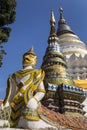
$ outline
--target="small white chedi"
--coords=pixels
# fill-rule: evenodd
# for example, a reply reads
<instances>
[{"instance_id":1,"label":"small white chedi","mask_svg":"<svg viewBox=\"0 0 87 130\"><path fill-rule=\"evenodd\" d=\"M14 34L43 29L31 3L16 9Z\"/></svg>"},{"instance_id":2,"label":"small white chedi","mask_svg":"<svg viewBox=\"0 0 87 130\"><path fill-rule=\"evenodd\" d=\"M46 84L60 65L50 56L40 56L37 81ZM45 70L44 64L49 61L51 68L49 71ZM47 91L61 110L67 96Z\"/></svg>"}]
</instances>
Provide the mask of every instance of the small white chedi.
<instances>
[{"instance_id":1,"label":"small white chedi","mask_svg":"<svg viewBox=\"0 0 87 130\"><path fill-rule=\"evenodd\" d=\"M45 94L45 90L43 82L44 76L44 71L41 69L34 69L35 66L37 61L37 57L34 52L33 48L31 48L28 52L23 55L23 69L18 71L14 73L8 78L7 87L6 96L4 100L3 105L2 104L3 110L7 105L8 102L11 110L9 121L10 127L26 128L35 129L50 127L55 128L57 127L51 125L44 121L39 117L37 109L38 109L40 105L40 101L41 101Z\"/></svg>"}]
</instances>

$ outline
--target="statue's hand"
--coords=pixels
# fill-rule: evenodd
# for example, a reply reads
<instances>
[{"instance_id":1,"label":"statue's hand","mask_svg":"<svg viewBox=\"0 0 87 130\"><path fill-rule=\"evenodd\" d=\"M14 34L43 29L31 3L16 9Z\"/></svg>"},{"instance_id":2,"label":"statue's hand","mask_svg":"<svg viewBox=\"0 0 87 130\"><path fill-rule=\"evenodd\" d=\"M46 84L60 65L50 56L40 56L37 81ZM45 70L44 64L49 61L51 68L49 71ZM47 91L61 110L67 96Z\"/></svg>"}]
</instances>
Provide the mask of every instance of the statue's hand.
<instances>
[{"instance_id":1,"label":"statue's hand","mask_svg":"<svg viewBox=\"0 0 87 130\"><path fill-rule=\"evenodd\" d=\"M2 110L10 105L9 104L8 101L4 106L3 102L0 107L0 110Z\"/></svg>"},{"instance_id":2,"label":"statue's hand","mask_svg":"<svg viewBox=\"0 0 87 130\"><path fill-rule=\"evenodd\" d=\"M31 98L28 103L27 106L29 109L33 110L37 109L38 105L38 102L33 98Z\"/></svg>"},{"instance_id":3,"label":"statue's hand","mask_svg":"<svg viewBox=\"0 0 87 130\"><path fill-rule=\"evenodd\" d=\"M1 104L0 109L1 110L5 109L4 108L3 104Z\"/></svg>"}]
</instances>

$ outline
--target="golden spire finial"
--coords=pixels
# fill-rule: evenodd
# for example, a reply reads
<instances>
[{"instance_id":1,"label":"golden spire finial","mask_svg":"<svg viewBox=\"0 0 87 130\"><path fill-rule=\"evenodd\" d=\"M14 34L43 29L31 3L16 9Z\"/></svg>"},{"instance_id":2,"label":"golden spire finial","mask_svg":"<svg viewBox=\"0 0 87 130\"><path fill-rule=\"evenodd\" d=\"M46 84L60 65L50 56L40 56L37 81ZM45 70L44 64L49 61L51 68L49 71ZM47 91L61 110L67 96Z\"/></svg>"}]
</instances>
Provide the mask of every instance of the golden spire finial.
<instances>
[{"instance_id":1,"label":"golden spire finial","mask_svg":"<svg viewBox=\"0 0 87 130\"><path fill-rule=\"evenodd\" d=\"M63 11L63 9L61 5L60 7L60 13L64 12Z\"/></svg>"},{"instance_id":2,"label":"golden spire finial","mask_svg":"<svg viewBox=\"0 0 87 130\"><path fill-rule=\"evenodd\" d=\"M64 18L63 17L63 10L62 6L61 5L59 9L60 15L59 25L60 24L65 24L66 22Z\"/></svg>"},{"instance_id":3,"label":"golden spire finial","mask_svg":"<svg viewBox=\"0 0 87 130\"><path fill-rule=\"evenodd\" d=\"M64 18L63 17L63 9L61 5L59 9L60 15L60 19Z\"/></svg>"},{"instance_id":4,"label":"golden spire finial","mask_svg":"<svg viewBox=\"0 0 87 130\"><path fill-rule=\"evenodd\" d=\"M51 26L50 35L55 35L56 37L56 32L55 25L55 21L54 12L52 10L51 13L50 24Z\"/></svg>"},{"instance_id":5,"label":"golden spire finial","mask_svg":"<svg viewBox=\"0 0 87 130\"><path fill-rule=\"evenodd\" d=\"M55 24L55 19L53 10L52 9L51 14L50 24L53 25Z\"/></svg>"}]
</instances>

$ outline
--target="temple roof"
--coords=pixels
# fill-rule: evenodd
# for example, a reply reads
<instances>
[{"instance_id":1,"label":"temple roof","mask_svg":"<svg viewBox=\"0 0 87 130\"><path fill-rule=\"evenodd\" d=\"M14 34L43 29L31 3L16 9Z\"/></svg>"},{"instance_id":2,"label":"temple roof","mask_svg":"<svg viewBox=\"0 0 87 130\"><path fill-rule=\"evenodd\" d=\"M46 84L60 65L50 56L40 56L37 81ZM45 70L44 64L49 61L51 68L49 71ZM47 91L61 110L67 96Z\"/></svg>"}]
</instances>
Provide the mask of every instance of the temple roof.
<instances>
[{"instance_id":1,"label":"temple roof","mask_svg":"<svg viewBox=\"0 0 87 130\"><path fill-rule=\"evenodd\" d=\"M59 113L58 112L54 112L54 111L48 109L42 105L41 104L41 108L38 110L40 117L46 121L50 121L50 123L60 129L62 126L63 128L63 129L78 130L87 130L87 117L74 117L74 113L72 113L72 116L68 115L67 116Z\"/></svg>"},{"instance_id":2,"label":"temple roof","mask_svg":"<svg viewBox=\"0 0 87 130\"><path fill-rule=\"evenodd\" d=\"M58 36L62 34L69 33L74 34L74 33L71 29L69 25L67 25L66 21L63 16L63 10L61 6L59 12L60 10L60 18L58 23L58 27L57 34Z\"/></svg>"}]
</instances>

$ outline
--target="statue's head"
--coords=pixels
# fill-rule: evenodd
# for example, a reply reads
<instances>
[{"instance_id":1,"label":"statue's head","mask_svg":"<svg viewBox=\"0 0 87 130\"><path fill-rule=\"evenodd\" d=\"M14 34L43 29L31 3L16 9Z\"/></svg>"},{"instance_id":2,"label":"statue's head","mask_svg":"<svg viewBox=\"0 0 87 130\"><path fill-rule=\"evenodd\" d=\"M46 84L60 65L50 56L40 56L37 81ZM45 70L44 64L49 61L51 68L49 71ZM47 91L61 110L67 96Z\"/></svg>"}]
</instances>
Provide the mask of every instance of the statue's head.
<instances>
[{"instance_id":1,"label":"statue's head","mask_svg":"<svg viewBox=\"0 0 87 130\"><path fill-rule=\"evenodd\" d=\"M34 67L36 65L37 61L37 57L35 53L34 54L34 49L32 47L30 50L23 55L23 63L22 61L23 67L30 66Z\"/></svg>"}]
</instances>

